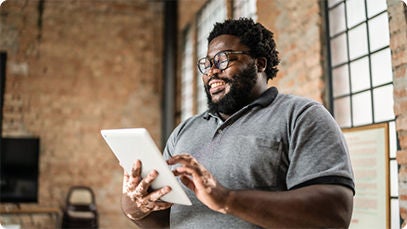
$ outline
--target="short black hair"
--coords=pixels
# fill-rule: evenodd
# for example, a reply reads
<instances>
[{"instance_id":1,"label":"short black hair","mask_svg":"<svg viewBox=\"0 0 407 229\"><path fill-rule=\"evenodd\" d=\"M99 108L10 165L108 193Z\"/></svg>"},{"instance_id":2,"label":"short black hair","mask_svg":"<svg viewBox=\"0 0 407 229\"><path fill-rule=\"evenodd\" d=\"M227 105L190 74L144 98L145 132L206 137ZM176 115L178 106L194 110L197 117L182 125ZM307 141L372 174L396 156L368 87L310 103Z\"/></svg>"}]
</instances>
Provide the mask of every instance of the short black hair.
<instances>
[{"instance_id":1,"label":"short black hair","mask_svg":"<svg viewBox=\"0 0 407 229\"><path fill-rule=\"evenodd\" d=\"M216 37L226 34L236 36L240 38L240 42L250 48L250 54L256 58L261 57L265 57L267 60L267 66L265 71L268 79L273 79L276 75L278 71L277 65L278 65L280 61L278 55L275 42L273 38L273 34L270 30L266 29L263 25L259 23L255 23L251 18L241 18L237 19L228 19L221 23L216 23L213 29L210 33L208 37L208 44Z\"/></svg>"}]
</instances>

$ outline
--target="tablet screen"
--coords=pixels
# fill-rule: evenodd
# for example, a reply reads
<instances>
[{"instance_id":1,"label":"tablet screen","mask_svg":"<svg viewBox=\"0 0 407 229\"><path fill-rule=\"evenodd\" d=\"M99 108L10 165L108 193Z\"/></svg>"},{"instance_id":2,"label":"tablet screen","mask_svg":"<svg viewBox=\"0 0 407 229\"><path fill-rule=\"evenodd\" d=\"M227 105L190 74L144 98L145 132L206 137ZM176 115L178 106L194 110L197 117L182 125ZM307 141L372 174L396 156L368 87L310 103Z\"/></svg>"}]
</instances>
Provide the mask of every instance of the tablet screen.
<instances>
[{"instance_id":1,"label":"tablet screen","mask_svg":"<svg viewBox=\"0 0 407 229\"><path fill-rule=\"evenodd\" d=\"M133 164L138 158L142 163L142 170L141 174L144 178L148 173L154 169L158 171L159 175L151 186L154 190L169 185L173 190L160 199L164 201L178 204L191 205L191 202L180 185L170 169L169 168L160 151L145 128L132 128L130 129L119 129L101 130L101 134L125 171L129 174L131 174Z\"/></svg>"}]
</instances>

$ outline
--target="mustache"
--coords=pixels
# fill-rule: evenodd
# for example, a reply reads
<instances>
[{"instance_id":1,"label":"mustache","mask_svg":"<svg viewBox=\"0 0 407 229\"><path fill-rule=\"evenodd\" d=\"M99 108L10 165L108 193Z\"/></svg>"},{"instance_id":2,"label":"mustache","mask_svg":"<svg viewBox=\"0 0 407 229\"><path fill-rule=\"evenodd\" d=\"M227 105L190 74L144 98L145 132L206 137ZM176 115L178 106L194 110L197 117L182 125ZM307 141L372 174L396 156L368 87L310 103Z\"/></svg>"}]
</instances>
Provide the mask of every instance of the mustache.
<instances>
[{"instance_id":1,"label":"mustache","mask_svg":"<svg viewBox=\"0 0 407 229\"><path fill-rule=\"evenodd\" d=\"M234 82L234 79L224 78L220 77L216 75L212 76L210 80L209 80L207 84L204 85L205 90L208 92L209 92L210 87L209 85L210 81L215 80L221 80L225 82L225 84L231 83Z\"/></svg>"}]
</instances>

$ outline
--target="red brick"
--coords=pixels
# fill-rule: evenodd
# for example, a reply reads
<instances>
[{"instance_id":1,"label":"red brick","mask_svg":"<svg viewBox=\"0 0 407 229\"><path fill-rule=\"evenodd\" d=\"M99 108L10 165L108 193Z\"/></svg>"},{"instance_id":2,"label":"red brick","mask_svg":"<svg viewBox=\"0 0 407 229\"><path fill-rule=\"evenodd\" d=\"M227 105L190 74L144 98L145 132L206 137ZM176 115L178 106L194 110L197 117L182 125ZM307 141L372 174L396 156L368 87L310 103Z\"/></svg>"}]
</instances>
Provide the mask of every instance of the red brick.
<instances>
[{"instance_id":1,"label":"red brick","mask_svg":"<svg viewBox=\"0 0 407 229\"><path fill-rule=\"evenodd\" d=\"M7 136L35 135L41 137L41 150L39 206L45 205L58 207L64 203L66 192L71 185L84 184L89 185L94 189L100 215L100 228L130 228L129 221L123 216L117 199L120 194L122 172L117 162L99 134L99 129L143 126L149 129L157 143L160 138L161 103L162 51L162 2L145 0L133 1L122 0L112 1L84 1L68 0L63 2L45 1L43 15L39 18L38 11L38 1L7 1L0 7L2 18L1 24L0 49L8 52L8 61L3 129L3 134ZM47 220L39 217L31 221L25 220L24 228L45 228L41 222ZM43 21L40 29L37 24L39 19ZM110 203L117 203L113 208ZM105 216L109 214L109 221Z\"/></svg>"},{"instance_id":2,"label":"red brick","mask_svg":"<svg viewBox=\"0 0 407 229\"><path fill-rule=\"evenodd\" d=\"M401 150L399 151L398 151L396 156L398 164L403 165L407 165L407 150ZM407 175L407 172L404 174Z\"/></svg>"}]
</instances>

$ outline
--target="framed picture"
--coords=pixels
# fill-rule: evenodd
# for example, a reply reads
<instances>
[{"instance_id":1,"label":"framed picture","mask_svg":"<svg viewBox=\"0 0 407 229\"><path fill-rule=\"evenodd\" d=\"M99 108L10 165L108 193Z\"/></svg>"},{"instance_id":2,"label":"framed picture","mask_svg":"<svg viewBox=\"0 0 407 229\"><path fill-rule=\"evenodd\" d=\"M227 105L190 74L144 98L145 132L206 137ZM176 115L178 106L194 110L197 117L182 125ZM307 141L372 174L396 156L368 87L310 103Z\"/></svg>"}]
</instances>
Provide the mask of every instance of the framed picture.
<instances>
[{"instance_id":1,"label":"framed picture","mask_svg":"<svg viewBox=\"0 0 407 229\"><path fill-rule=\"evenodd\" d=\"M389 193L390 189L389 180L389 131L388 123L380 123L356 128L342 129L349 148L350 156L355 178L355 185L354 208L350 228L390 228L390 197Z\"/></svg>"}]
</instances>

